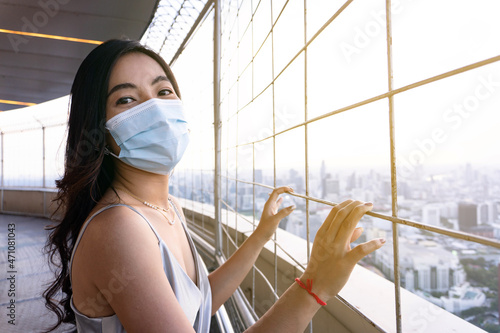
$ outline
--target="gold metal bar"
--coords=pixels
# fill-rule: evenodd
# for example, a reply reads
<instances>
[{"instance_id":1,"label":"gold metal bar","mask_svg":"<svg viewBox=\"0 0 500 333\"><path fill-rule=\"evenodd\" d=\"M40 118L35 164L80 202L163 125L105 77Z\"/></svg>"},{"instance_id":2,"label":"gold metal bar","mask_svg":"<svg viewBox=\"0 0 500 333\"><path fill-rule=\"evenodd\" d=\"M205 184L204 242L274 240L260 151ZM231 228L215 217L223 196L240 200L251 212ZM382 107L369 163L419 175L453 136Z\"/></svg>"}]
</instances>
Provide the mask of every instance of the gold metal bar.
<instances>
[{"instance_id":1,"label":"gold metal bar","mask_svg":"<svg viewBox=\"0 0 500 333\"><path fill-rule=\"evenodd\" d=\"M276 132L276 121L275 98L275 73L274 69L275 65L274 59L275 55L274 42L274 32L271 28L271 62L272 82L269 84L272 88L272 127L273 138L272 142L273 146L273 185L276 189L277 182L276 181L277 177L276 166L276 138L274 135ZM274 246L274 291L277 292L278 276L277 265L278 267L277 252L277 234L275 231L273 236ZM271 10L271 27L273 27L272 8L272 1L270 1ZM255 99L254 94L252 90L252 98ZM283 11L288 2L284 5L282 9Z\"/></svg>"},{"instance_id":2,"label":"gold metal bar","mask_svg":"<svg viewBox=\"0 0 500 333\"><path fill-rule=\"evenodd\" d=\"M397 187L396 156L395 131L394 106L394 95L388 95L389 117L390 154L391 184L391 192L392 214L393 218L398 216ZM393 252L394 274L395 301L396 323L396 329L398 333L402 333L401 299L400 273L399 268L399 243L398 224L394 222L392 224ZM386 39L387 47L388 91L389 93L393 91L393 65L392 42L392 29L391 6L391 0L386 0Z\"/></svg>"},{"instance_id":3,"label":"gold metal bar","mask_svg":"<svg viewBox=\"0 0 500 333\"><path fill-rule=\"evenodd\" d=\"M473 242L489 246L500 249L500 241L484 237L474 235L455 230L437 227L406 219L404 219L370 211L365 214L367 215L403 225L405 225L419 229L425 230L436 233L455 238ZM287 194L312 201L331 206L335 206L338 204L333 202L308 196L293 192ZM259 186L273 190L274 188L268 185L257 183L253 183L257 186ZM246 181L229 178L229 179L245 183L252 183Z\"/></svg>"},{"instance_id":4,"label":"gold metal bar","mask_svg":"<svg viewBox=\"0 0 500 333\"><path fill-rule=\"evenodd\" d=\"M390 91L380 95L375 96L360 102L332 111L311 119L302 123L297 124L272 135L269 136L262 139L239 145L241 146L261 142L294 129L343 112L389 97L430 83L475 69L495 62L500 61L500 55L490 58L465 66L425 79Z\"/></svg>"}]
</instances>

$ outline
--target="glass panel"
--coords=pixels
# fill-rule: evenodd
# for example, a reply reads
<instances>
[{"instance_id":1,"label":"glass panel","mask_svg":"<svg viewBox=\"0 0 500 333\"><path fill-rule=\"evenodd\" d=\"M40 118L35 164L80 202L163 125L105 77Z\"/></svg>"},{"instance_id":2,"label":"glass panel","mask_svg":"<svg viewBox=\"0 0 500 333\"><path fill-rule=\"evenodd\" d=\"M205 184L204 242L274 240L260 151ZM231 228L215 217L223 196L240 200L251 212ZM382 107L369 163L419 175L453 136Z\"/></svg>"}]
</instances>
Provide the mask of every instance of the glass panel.
<instances>
[{"instance_id":1,"label":"glass panel","mask_svg":"<svg viewBox=\"0 0 500 333\"><path fill-rule=\"evenodd\" d=\"M237 115L235 115L230 118L226 123L228 135L227 138L228 148L236 147L238 138L237 125Z\"/></svg>"},{"instance_id":2,"label":"glass panel","mask_svg":"<svg viewBox=\"0 0 500 333\"><path fill-rule=\"evenodd\" d=\"M390 165L387 105L387 100L369 104L351 111L338 114L310 124L308 128L310 194L334 202L339 202L350 198L374 203L375 209L390 214L391 206Z\"/></svg>"},{"instance_id":3,"label":"glass panel","mask_svg":"<svg viewBox=\"0 0 500 333\"><path fill-rule=\"evenodd\" d=\"M270 38L266 40L264 46L260 50L258 54L255 56L253 68L254 80L254 96L256 96L262 92L267 86L271 84L272 80L272 42Z\"/></svg>"},{"instance_id":4,"label":"glass panel","mask_svg":"<svg viewBox=\"0 0 500 333\"><path fill-rule=\"evenodd\" d=\"M302 53L275 82L274 86L275 106L275 112L276 132L279 132L304 121L305 119L305 110L304 112L305 102L304 58Z\"/></svg>"},{"instance_id":5,"label":"glass panel","mask_svg":"<svg viewBox=\"0 0 500 333\"><path fill-rule=\"evenodd\" d=\"M278 18L278 17L283 9L283 7L287 2L287 0L272 0L274 1L270 1L272 8L273 24L275 23Z\"/></svg>"},{"instance_id":6,"label":"glass panel","mask_svg":"<svg viewBox=\"0 0 500 333\"><path fill-rule=\"evenodd\" d=\"M237 171L238 179L249 182L253 182L253 148L251 144L247 145L241 146L238 147L238 167Z\"/></svg>"},{"instance_id":7,"label":"glass panel","mask_svg":"<svg viewBox=\"0 0 500 333\"><path fill-rule=\"evenodd\" d=\"M236 178L236 170L237 152L236 148L230 148L228 151L228 164L227 177L234 179Z\"/></svg>"},{"instance_id":8,"label":"glass panel","mask_svg":"<svg viewBox=\"0 0 500 333\"><path fill-rule=\"evenodd\" d=\"M365 48L358 47L360 36L366 36L367 32L360 30L368 16L371 9L382 1L358 2L354 1L316 40L309 45L307 59L307 78L308 114L310 119L323 114L364 100L383 93L387 92L387 61L386 42L384 37L385 25L368 25L371 21L367 23L365 29L376 29L371 33L373 37L366 41Z\"/></svg>"},{"instance_id":9,"label":"glass panel","mask_svg":"<svg viewBox=\"0 0 500 333\"><path fill-rule=\"evenodd\" d=\"M39 187L43 186L43 140L42 130L29 130L21 132L4 133L4 170L5 174L4 185L7 186L33 187ZM80 154L88 154L93 148L87 141L86 144L82 144L78 152Z\"/></svg>"},{"instance_id":10,"label":"glass panel","mask_svg":"<svg viewBox=\"0 0 500 333\"><path fill-rule=\"evenodd\" d=\"M242 76L243 71L249 66L252 60L252 39L251 30L248 30L241 40L238 46L238 71Z\"/></svg>"},{"instance_id":11,"label":"glass panel","mask_svg":"<svg viewBox=\"0 0 500 333\"><path fill-rule=\"evenodd\" d=\"M251 102L252 98L252 66L249 66L239 79L238 88L238 93L239 97L238 102L238 109L241 109Z\"/></svg>"},{"instance_id":12,"label":"glass panel","mask_svg":"<svg viewBox=\"0 0 500 333\"><path fill-rule=\"evenodd\" d=\"M244 220L251 224L253 221L253 185L239 182L238 185L238 212L246 218ZM245 221L244 223L243 227L247 228L247 224Z\"/></svg>"},{"instance_id":13,"label":"glass panel","mask_svg":"<svg viewBox=\"0 0 500 333\"><path fill-rule=\"evenodd\" d=\"M274 168L273 145L273 138L272 138L259 142L255 143L255 182L258 183L265 184L270 186L274 186ZM268 189L264 189L266 192L266 196L269 192ZM264 197L264 203L267 199L267 197Z\"/></svg>"},{"instance_id":14,"label":"glass panel","mask_svg":"<svg viewBox=\"0 0 500 333\"><path fill-rule=\"evenodd\" d=\"M271 13L270 2L264 1L260 1L259 5L253 18L253 40L254 56L261 47L271 30ZM271 38L268 39L271 40Z\"/></svg>"},{"instance_id":15,"label":"glass panel","mask_svg":"<svg viewBox=\"0 0 500 333\"><path fill-rule=\"evenodd\" d=\"M500 46L498 42L498 33L500 29L500 21L496 15L500 10L500 2L493 0L485 0L476 2L447 0L441 1L424 0L416 2L412 1L403 1L393 15L393 41L395 86L400 87L460 67L495 56L500 55ZM425 24L421 23L425 16ZM415 29L416 25L420 29Z\"/></svg>"},{"instance_id":16,"label":"glass panel","mask_svg":"<svg viewBox=\"0 0 500 333\"><path fill-rule=\"evenodd\" d=\"M499 165L500 161L497 144L500 140L500 117L497 111L500 106L500 96L497 92L498 82L495 75L500 69L500 62L408 91L395 97L398 176L398 188L400 211L403 217L408 217L428 224L475 233L488 237L494 237L494 224L500 221L494 207L500 199Z\"/></svg>"},{"instance_id":17,"label":"glass panel","mask_svg":"<svg viewBox=\"0 0 500 333\"><path fill-rule=\"evenodd\" d=\"M273 115L272 94L272 89L267 89L261 96L238 113L238 144L244 144L253 142L267 138L273 134L273 123L272 119Z\"/></svg>"},{"instance_id":18,"label":"glass panel","mask_svg":"<svg viewBox=\"0 0 500 333\"><path fill-rule=\"evenodd\" d=\"M242 0L240 4L239 10L238 13L238 28L240 39L247 30L251 31L251 28L249 26L252 15L252 0Z\"/></svg>"},{"instance_id":19,"label":"glass panel","mask_svg":"<svg viewBox=\"0 0 500 333\"><path fill-rule=\"evenodd\" d=\"M228 116L231 116L235 115L238 110L238 89L239 89L238 85L233 85L230 91L229 95Z\"/></svg>"},{"instance_id":20,"label":"glass panel","mask_svg":"<svg viewBox=\"0 0 500 333\"><path fill-rule=\"evenodd\" d=\"M321 0L307 0L306 7L307 5L307 40L309 40L338 10L345 2L344 0L327 0L329 1ZM342 13L341 15L350 15L348 14ZM365 2L364 5L370 5ZM336 24L335 22L332 24Z\"/></svg>"},{"instance_id":21,"label":"glass panel","mask_svg":"<svg viewBox=\"0 0 500 333\"><path fill-rule=\"evenodd\" d=\"M286 6L283 13L277 21L273 31L274 37L274 75L277 76L281 71L292 59L300 50L304 45L304 1L300 0L290 0Z\"/></svg>"},{"instance_id":22,"label":"glass panel","mask_svg":"<svg viewBox=\"0 0 500 333\"><path fill-rule=\"evenodd\" d=\"M291 186L296 193L305 194L305 140L304 127L299 127L299 128L283 133L276 137L276 182L277 186Z\"/></svg>"}]
</instances>

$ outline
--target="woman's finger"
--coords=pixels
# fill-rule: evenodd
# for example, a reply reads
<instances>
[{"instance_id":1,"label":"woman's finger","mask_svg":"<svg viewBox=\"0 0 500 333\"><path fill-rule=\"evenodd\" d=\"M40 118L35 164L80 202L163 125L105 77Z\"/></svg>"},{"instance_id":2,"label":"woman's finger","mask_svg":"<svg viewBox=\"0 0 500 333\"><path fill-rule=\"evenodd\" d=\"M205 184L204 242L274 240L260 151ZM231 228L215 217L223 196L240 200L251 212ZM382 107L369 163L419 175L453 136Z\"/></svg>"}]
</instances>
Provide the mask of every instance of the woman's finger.
<instances>
[{"instance_id":1,"label":"woman's finger","mask_svg":"<svg viewBox=\"0 0 500 333\"><path fill-rule=\"evenodd\" d=\"M278 199L279 195L286 192L293 192L293 190L291 187L287 186L283 186L283 187L276 188L271 192L269 197L265 204L264 209L268 208L270 204L275 203Z\"/></svg>"},{"instance_id":2,"label":"woman's finger","mask_svg":"<svg viewBox=\"0 0 500 333\"><path fill-rule=\"evenodd\" d=\"M275 216L280 220L289 215L295 210L296 206L294 205L284 208L278 212Z\"/></svg>"},{"instance_id":3,"label":"woman's finger","mask_svg":"<svg viewBox=\"0 0 500 333\"><path fill-rule=\"evenodd\" d=\"M350 243L351 243L357 240L361 235L364 229L362 228L364 227L359 227L355 228L351 236Z\"/></svg>"},{"instance_id":4,"label":"woman's finger","mask_svg":"<svg viewBox=\"0 0 500 333\"><path fill-rule=\"evenodd\" d=\"M382 238L378 238L380 239L375 239L358 245L348 253L348 256L356 263L364 257L369 254L378 249L384 245L386 241Z\"/></svg>"},{"instance_id":5,"label":"woman's finger","mask_svg":"<svg viewBox=\"0 0 500 333\"><path fill-rule=\"evenodd\" d=\"M336 238L338 234L341 227L347 222L346 219L355 208L364 204L363 202L359 201L353 201L338 211L336 215L327 232L328 234L328 242L333 242L338 238ZM349 235L349 237L352 233L352 229ZM342 244L346 244L343 241Z\"/></svg>"},{"instance_id":6,"label":"woman's finger","mask_svg":"<svg viewBox=\"0 0 500 333\"><path fill-rule=\"evenodd\" d=\"M317 234L322 235L327 232L327 231L334 219L338 211L346 206L352 202L354 201L350 199L346 200L339 204L333 207L325 220L319 229L317 233Z\"/></svg>"},{"instance_id":7,"label":"woman's finger","mask_svg":"<svg viewBox=\"0 0 500 333\"><path fill-rule=\"evenodd\" d=\"M361 218L365 213L373 208L373 204L369 203L361 203L351 208L352 208L348 215L342 223L343 224L339 225L337 234L335 238L335 242L339 244L346 244L351 238L354 229Z\"/></svg>"}]
</instances>

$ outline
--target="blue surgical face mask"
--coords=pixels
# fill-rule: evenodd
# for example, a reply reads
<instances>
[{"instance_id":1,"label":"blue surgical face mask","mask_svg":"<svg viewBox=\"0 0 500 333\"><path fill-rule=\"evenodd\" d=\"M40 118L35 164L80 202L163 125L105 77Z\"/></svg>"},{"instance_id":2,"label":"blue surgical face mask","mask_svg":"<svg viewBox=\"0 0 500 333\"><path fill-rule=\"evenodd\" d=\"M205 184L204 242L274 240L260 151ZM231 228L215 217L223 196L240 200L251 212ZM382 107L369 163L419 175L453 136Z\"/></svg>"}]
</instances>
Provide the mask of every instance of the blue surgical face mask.
<instances>
[{"instance_id":1,"label":"blue surgical face mask","mask_svg":"<svg viewBox=\"0 0 500 333\"><path fill-rule=\"evenodd\" d=\"M118 156L108 151L108 153L129 165L142 170L158 174L166 175L170 173L183 156L189 141L188 125L184 115L182 102L178 100L159 99L153 98L113 117L106 122L106 127L120 148L120 152Z\"/></svg>"}]
</instances>

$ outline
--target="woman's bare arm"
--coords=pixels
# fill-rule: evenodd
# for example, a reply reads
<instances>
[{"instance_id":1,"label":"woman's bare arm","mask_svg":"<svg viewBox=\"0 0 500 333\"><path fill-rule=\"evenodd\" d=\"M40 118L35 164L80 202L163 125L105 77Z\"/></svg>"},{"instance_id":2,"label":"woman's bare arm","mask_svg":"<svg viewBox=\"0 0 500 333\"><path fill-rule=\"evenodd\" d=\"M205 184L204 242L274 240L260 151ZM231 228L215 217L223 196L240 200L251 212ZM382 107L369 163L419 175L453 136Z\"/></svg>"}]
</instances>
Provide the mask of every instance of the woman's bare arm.
<instances>
[{"instance_id":1,"label":"woman's bare arm","mask_svg":"<svg viewBox=\"0 0 500 333\"><path fill-rule=\"evenodd\" d=\"M107 302L112 308L128 333L140 332L163 332L167 330L173 332L194 332L193 328L176 298L164 271L157 238L148 225L140 216L127 208L121 207L115 207L99 214L88 227L78 249L86 262L84 266L88 269L84 276L92 281L99 293L82 300L75 302L76 308L91 313L93 307L101 306L103 302Z\"/></svg>"},{"instance_id":2,"label":"woman's bare arm","mask_svg":"<svg viewBox=\"0 0 500 333\"><path fill-rule=\"evenodd\" d=\"M294 207L287 207L278 212L278 208L283 199L278 198L280 194L294 191L289 187L281 187L274 190L266 203L258 226L256 229L224 264L209 275L209 278L212 290L212 312L215 313L219 308L234 292L241 283L250 270L257 259L263 247L271 238L281 220L292 212Z\"/></svg>"},{"instance_id":3,"label":"woman's bare arm","mask_svg":"<svg viewBox=\"0 0 500 333\"><path fill-rule=\"evenodd\" d=\"M365 204L361 202L349 200L334 207L318 232L314 241L309 263L304 273L300 278L305 285L308 279L314 281L312 291L322 300L326 302L337 295L347 281L356 263L368 254L381 247L385 241L381 239L376 239L359 245L351 250L350 243L354 241L361 235L362 229L356 226L361 217L372 208L372 204ZM310 295L295 282L280 298L247 332L271 332L275 333L286 332L303 332L309 322L320 307L315 298Z\"/></svg>"}]
</instances>

